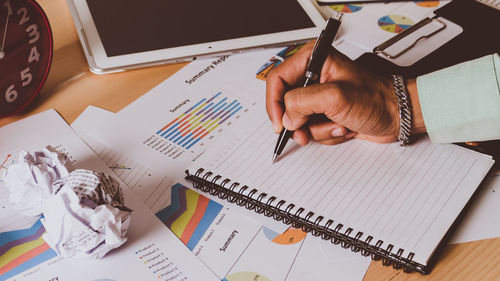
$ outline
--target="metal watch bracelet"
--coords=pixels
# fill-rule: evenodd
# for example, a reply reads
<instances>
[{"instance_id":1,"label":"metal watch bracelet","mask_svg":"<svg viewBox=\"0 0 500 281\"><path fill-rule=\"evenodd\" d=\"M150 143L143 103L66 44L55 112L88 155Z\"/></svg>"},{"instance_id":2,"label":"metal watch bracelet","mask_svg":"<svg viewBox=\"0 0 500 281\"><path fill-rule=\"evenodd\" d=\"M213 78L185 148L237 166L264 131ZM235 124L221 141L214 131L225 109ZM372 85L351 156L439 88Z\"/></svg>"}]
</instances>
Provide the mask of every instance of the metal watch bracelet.
<instances>
[{"instance_id":1,"label":"metal watch bracelet","mask_svg":"<svg viewBox=\"0 0 500 281\"><path fill-rule=\"evenodd\" d=\"M400 123L398 140L401 146L407 146L410 142L410 137L412 122L412 115L411 104L404 79L401 75L392 75L394 91L398 100L398 105L400 118L399 125Z\"/></svg>"}]
</instances>

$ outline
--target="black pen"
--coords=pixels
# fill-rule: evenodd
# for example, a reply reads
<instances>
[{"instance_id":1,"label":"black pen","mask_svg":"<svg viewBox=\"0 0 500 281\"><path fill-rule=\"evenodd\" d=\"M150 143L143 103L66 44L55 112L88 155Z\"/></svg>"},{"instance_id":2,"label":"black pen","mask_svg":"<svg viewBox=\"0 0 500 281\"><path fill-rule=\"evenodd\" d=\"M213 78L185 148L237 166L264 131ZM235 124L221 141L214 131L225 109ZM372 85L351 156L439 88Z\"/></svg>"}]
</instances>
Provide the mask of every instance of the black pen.
<instances>
[{"instance_id":1,"label":"black pen","mask_svg":"<svg viewBox=\"0 0 500 281\"><path fill-rule=\"evenodd\" d=\"M342 19L342 14L334 11L331 17L329 18L325 28L320 34L315 43L305 74L305 82L303 87L311 85L319 81L321 70L330 50L333 41L340 27ZM273 157L273 163L275 163L278 157L282 152L293 132L285 128L284 127L279 136L278 141L275 147Z\"/></svg>"}]
</instances>

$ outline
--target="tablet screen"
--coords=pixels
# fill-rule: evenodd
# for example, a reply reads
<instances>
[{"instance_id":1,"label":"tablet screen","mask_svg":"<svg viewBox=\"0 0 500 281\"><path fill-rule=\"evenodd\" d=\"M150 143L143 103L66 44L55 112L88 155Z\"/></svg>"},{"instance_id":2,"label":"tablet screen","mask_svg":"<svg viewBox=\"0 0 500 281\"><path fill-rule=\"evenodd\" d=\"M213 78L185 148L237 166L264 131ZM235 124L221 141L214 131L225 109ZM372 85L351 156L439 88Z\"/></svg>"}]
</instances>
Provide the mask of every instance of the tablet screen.
<instances>
[{"instance_id":1,"label":"tablet screen","mask_svg":"<svg viewBox=\"0 0 500 281\"><path fill-rule=\"evenodd\" d=\"M86 0L106 53L109 57L162 49L217 41L315 27L314 23L296 0L252 0L248 1L220 0L205 1L195 0L95 0Z\"/></svg>"}]
</instances>

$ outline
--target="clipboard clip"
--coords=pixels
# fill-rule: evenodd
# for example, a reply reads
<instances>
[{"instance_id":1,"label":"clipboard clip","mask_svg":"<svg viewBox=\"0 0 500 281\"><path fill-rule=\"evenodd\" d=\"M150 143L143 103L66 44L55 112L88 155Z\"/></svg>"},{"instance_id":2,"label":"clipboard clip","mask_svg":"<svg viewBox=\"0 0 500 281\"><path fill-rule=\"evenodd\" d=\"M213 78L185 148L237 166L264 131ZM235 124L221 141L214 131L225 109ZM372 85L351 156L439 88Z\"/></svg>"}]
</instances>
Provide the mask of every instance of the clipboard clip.
<instances>
[{"instance_id":1,"label":"clipboard clip","mask_svg":"<svg viewBox=\"0 0 500 281\"><path fill-rule=\"evenodd\" d=\"M386 41L374 48L373 52L378 55L380 54L384 56L389 59L395 59L399 57L406 52L412 48L419 42L423 40L431 37L446 28L446 23L436 18L431 18L427 17L390 39ZM423 35L419 37L404 49L395 54L388 54L387 49L411 34L418 30L422 27L434 22L440 25L439 28L428 34Z\"/></svg>"}]
</instances>

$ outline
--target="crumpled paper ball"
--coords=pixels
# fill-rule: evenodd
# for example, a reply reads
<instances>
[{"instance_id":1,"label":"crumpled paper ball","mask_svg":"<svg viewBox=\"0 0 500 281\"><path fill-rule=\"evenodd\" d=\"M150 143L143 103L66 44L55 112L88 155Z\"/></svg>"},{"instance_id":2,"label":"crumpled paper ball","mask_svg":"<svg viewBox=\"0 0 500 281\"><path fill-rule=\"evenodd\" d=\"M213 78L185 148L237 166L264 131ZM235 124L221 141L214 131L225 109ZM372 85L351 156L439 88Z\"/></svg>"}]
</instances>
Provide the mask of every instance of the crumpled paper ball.
<instances>
[{"instance_id":1,"label":"crumpled paper ball","mask_svg":"<svg viewBox=\"0 0 500 281\"><path fill-rule=\"evenodd\" d=\"M10 193L9 200L15 208L19 210L22 214L29 216L37 216L41 214L42 204L43 200L49 197L52 192L52 184L56 181L68 175L74 169L69 158L64 154L57 151L53 148L49 146L40 151L32 153L24 151L19 153L19 162L10 166L5 177L5 181Z\"/></svg>"},{"instance_id":2,"label":"crumpled paper ball","mask_svg":"<svg viewBox=\"0 0 500 281\"><path fill-rule=\"evenodd\" d=\"M5 177L5 181L10 192L9 199L13 206L19 209L24 215L36 217L43 215L41 220L46 232L42 237L60 257L86 257L97 259L104 257L109 251L118 247L127 241L127 232L130 222L131 210L124 205L123 191L116 180L103 173L80 169L74 170L69 157L49 146L38 152L20 152L19 162L10 166Z\"/></svg>"},{"instance_id":3,"label":"crumpled paper ball","mask_svg":"<svg viewBox=\"0 0 500 281\"><path fill-rule=\"evenodd\" d=\"M104 174L87 170L78 169L53 184L54 192L44 203L42 208L44 216L42 222L47 232L42 238L62 257L85 256L95 259L101 258L111 250L120 246L128 240L126 236L130 221L131 210L124 205L123 194L118 182L111 177Z\"/></svg>"}]
</instances>

